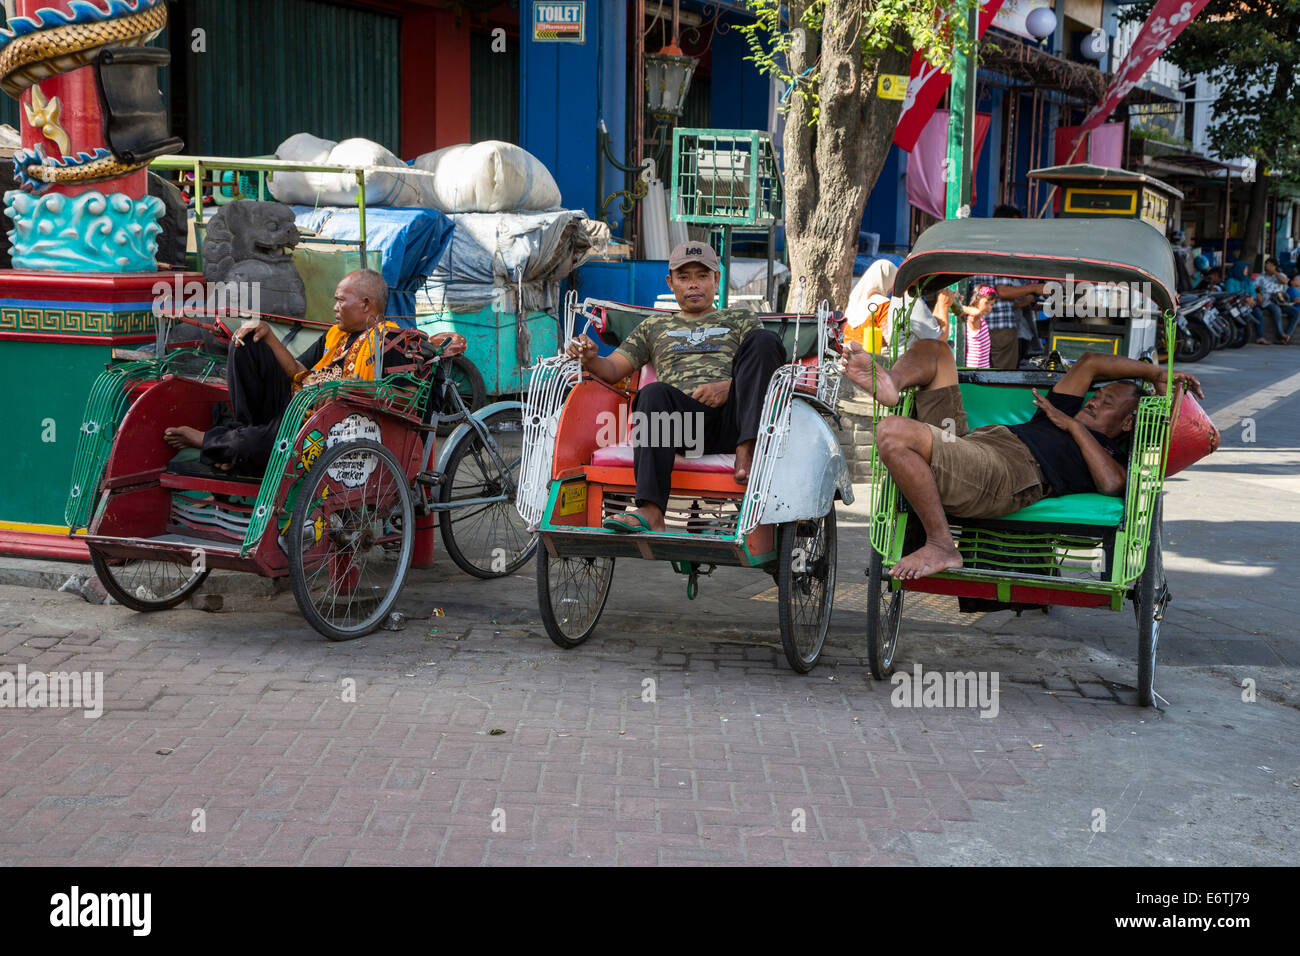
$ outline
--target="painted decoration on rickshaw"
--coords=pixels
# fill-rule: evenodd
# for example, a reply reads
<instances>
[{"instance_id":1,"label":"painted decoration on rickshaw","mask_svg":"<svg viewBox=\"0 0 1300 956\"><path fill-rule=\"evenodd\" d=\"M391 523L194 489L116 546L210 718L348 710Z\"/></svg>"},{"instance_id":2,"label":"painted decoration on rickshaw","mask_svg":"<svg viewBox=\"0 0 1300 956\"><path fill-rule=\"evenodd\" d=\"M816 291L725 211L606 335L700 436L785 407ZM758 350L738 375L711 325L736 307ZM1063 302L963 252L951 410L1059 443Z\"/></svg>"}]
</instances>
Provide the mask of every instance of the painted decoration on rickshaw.
<instances>
[{"instance_id":1,"label":"painted decoration on rickshaw","mask_svg":"<svg viewBox=\"0 0 1300 956\"><path fill-rule=\"evenodd\" d=\"M340 443L361 440L381 441L381 427L374 419L354 413L331 426L326 441L326 448L332 448ZM349 488L354 488L362 486L378 463L375 456L358 453L342 456L326 472L331 479Z\"/></svg>"},{"instance_id":2,"label":"painted decoration on rickshaw","mask_svg":"<svg viewBox=\"0 0 1300 956\"><path fill-rule=\"evenodd\" d=\"M309 434L303 437L300 450L299 468L305 472L310 470L313 464L325 450L325 437L319 430L313 429Z\"/></svg>"}]
</instances>

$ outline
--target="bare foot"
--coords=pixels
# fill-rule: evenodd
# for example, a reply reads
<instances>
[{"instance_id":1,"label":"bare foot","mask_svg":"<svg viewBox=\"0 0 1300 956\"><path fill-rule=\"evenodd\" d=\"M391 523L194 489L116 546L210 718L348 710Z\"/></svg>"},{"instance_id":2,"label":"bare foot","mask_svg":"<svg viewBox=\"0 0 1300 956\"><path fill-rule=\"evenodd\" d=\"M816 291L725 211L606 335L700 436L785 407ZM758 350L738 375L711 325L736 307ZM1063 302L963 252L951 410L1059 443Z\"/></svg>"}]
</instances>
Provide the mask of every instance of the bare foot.
<instances>
[{"instance_id":1,"label":"bare foot","mask_svg":"<svg viewBox=\"0 0 1300 956\"><path fill-rule=\"evenodd\" d=\"M1266 345L1269 344L1268 340L1262 337L1256 338L1256 344Z\"/></svg>"},{"instance_id":2,"label":"bare foot","mask_svg":"<svg viewBox=\"0 0 1300 956\"><path fill-rule=\"evenodd\" d=\"M955 547L948 548L928 542L925 546L901 558L890 570L890 576L902 580L911 580L929 576L947 570L953 570L961 568L963 564L960 554Z\"/></svg>"},{"instance_id":3,"label":"bare foot","mask_svg":"<svg viewBox=\"0 0 1300 956\"><path fill-rule=\"evenodd\" d=\"M1285 345L1290 343L1291 337L1288 333L1281 336L1281 344Z\"/></svg>"},{"instance_id":4,"label":"bare foot","mask_svg":"<svg viewBox=\"0 0 1300 956\"><path fill-rule=\"evenodd\" d=\"M192 447L197 448L201 447L205 436L204 432L188 426L166 428L163 436L166 443L175 448L180 449Z\"/></svg>"},{"instance_id":5,"label":"bare foot","mask_svg":"<svg viewBox=\"0 0 1300 956\"><path fill-rule=\"evenodd\" d=\"M755 440L749 440L738 445L735 450L734 479L738 485L747 485L750 471L752 466L753 452L755 444Z\"/></svg>"},{"instance_id":6,"label":"bare foot","mask_svg":"<svg viewBox=\"0 0 1300 956\"><path fill-rule=\"evenodd\" d=\"M844 360L845 372L852 381L872 395L876 402L889 407L895 406L899 400L899 392L889 371L885 366L882 358L864 350L859 342L852 341L847 344L847 353Z\"/></svg>"},{"instance_id":7,"label":"bare foot","mask_svg":"<svg viewBox=\"0 0 1300 956\"><path fill-rule=\"evenodd\" d=\"M664 512L652 505L647 505L611 517L607 520L624 526L635 532L644 532L642 525L629 516L637 515L643 518L652 532L661 532L665 530Z\"/></svg>"}]
</instances>

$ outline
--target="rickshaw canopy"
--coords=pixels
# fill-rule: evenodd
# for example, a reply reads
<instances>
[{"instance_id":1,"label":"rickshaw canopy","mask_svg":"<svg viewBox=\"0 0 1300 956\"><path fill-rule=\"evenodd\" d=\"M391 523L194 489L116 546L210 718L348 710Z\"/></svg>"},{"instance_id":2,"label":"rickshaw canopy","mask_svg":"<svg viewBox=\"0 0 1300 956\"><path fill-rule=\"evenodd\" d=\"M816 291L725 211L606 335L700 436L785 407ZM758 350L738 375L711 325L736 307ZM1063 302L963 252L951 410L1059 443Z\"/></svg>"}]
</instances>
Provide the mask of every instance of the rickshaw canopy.
<instances>
[{"instance_id":1,"label":"rickshaw canopy","mask_svg":"<svg viewBox=\"0 0 1300 956\"><path fill-rule=\"evenodd\" d=\"M1136 284L1149 283L1149 294L1162 312L1173 309L1177 300L1173 254L1169 243L1156 229L1141 221L1057 218L1041 220L995 219L955 219L938 222L922 233L895 277L894 294L902 294L916 286L923 295L975 274L1040 279Z\"/></svg>"}]
</instances>

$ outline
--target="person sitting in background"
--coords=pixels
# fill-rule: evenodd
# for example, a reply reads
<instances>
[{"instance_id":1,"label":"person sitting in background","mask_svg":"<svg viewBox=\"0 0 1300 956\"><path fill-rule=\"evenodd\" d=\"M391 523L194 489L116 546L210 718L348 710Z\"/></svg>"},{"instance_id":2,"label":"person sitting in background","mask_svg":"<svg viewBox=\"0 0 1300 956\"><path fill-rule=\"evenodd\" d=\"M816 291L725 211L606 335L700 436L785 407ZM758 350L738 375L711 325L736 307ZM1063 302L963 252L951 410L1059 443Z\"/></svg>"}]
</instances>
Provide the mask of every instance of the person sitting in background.
<instances>
[{"instance_id":1,"label":"person sitting in background","mask_svg":"<svg viewBox=\"0 0 1300 956\"><path fill-rule=\"evenodd\" d=\"M879 335L878 341L882 341L889 315L894 279L898 268L887 259L878 259L872 263L854 286L844 313L844 341L858 341L874 351L870 330L875 329Z\"/></svg>"},{"instance_id":2,"label":"person sitting in background","mask_svg":"<svg viewBox=\"0 0 1300 956\"><path fill-rule=\"evenodd\" d=\"M1288 344L1292 333L1300 320L1300 309L1288 304L1287 289L1288 278L1280 270L1277 259L1270 257L1265 260L1263 273L1255 278L1255 289L1257 293L1259 307L1264 313L1269 314L1278 330L1280 344ZM1282 323L1284 315L1287 321L1285 330ZM1262 325L1259 331L1262 340Z\"/></svg>"},{"instance_id":3,"label":"person sitting in background","mask_svg":"<svg viewBox=\"0 0 1300 956\"><path fill-rule=\"evenodd\" d=\"M1235 260L1232 265L1230 275L1224 282L1224 291L1244 295L1247 306L1250 310L1250 320L1254 328L1257 344L1268 344L1268 340L1263 335L1263 313L1259 305L1255 287L1247 271L1248 265L1244 260Z\"/></svg>"}]
</instances>

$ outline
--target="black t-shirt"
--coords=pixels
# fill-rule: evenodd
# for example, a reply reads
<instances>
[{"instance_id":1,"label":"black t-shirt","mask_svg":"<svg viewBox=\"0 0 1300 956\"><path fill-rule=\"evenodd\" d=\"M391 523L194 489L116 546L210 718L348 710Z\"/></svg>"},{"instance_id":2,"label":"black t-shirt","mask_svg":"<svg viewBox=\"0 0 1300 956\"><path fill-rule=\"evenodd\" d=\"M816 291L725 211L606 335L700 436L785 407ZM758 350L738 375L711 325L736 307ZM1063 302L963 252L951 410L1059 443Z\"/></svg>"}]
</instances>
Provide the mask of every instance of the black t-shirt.
<instances>
[{"instance_id":1,"label":"black t-shirt","mask_svg":"<svg viewBox=\"0 0 1300 956\"><path fill-rule=\"evenodd\" d=\"M1082 452L1074 438L1066 431L1052 423L1043 410L1039 409L1027 423L1007 426L1029 449L1041 467L1045 480L1051 487L1051 496L1097 492ZM1062 394L1053 390L1048 393L1048 399L1055 407L1071 417L1076 415L1086 401L1083 397ZM1090 429L1090 433L1107 453L1127 467L1127 450L1103 433Z\"/></svg>"}]
</instances>

